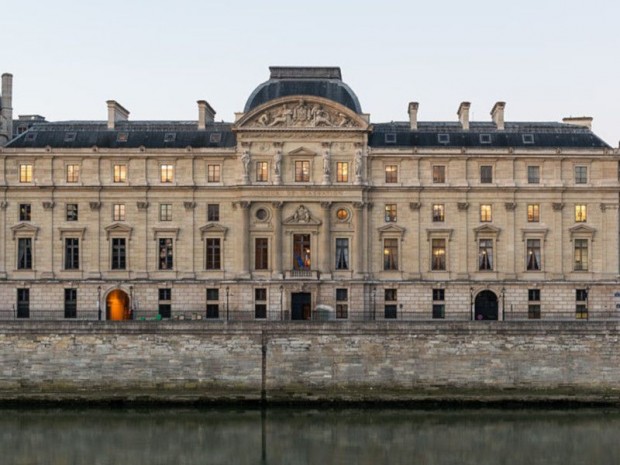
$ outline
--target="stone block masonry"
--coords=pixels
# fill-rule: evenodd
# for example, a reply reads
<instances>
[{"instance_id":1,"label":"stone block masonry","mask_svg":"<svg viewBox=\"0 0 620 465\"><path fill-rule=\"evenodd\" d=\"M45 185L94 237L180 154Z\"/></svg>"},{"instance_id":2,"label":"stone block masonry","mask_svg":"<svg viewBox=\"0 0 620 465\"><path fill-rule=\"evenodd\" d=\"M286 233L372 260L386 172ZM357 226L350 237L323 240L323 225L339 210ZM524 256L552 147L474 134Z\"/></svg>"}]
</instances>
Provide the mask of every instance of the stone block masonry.
<instances>
[{"instance_id":1,"label":"stone block masonry","mask_svg":"<svg viewBox=\"0 0 620 465\"><path fill-rule=\"evenodd\" d=\"M199 321L66 322L26 321L0 322L0 401L85 401L207 402L418 401L563 401L620 403L620 352L616 349L620 338L620 323L575 321L557 322L528 321L494 322L307 322L213 322Z\"/></svg>"}]
</instances>

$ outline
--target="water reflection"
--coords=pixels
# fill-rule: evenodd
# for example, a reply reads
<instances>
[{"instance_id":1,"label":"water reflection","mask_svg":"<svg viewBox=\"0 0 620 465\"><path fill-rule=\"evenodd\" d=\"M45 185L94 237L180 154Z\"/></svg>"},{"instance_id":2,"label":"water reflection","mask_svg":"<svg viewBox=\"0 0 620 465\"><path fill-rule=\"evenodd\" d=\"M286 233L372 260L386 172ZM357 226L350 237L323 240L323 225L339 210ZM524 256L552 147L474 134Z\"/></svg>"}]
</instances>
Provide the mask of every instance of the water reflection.
<instances>
[{"instance_id":1,"label":"water reflection","mask_svg":"<svg viewBox=\"0 0 620 465\"><path fill-rule=\"evenodd\" d=\"M93 410L0 410L0 461L7 464L26 464L43 463L51 465L86 464L150 464L288 464L426 464L430 465L483 464L620 464L620 447L617 440L620 430L620 412L615 410L548 411L544 410L437 410L433 411L382 409L270 409L266 411L221 409Z\"/></svg>"}]
</instances>

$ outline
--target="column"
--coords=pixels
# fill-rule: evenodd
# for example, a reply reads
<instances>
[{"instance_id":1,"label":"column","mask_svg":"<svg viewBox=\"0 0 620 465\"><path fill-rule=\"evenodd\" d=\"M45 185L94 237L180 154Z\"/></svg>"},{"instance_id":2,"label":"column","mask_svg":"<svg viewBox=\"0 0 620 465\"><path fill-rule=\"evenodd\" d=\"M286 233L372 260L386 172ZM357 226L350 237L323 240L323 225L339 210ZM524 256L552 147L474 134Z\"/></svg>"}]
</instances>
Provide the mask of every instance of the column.
<instances>
[{"instance_id":1,"label":"column","mask_svg":"<svg viewBox=\"0 0 620 465\"><path fill-rule=\"evenodd\" d=\"M364 231L364 213L366 205L362 202L354 202L353 206L355 210L354 220L355 240L354 248L351 249L354 251L354 260L353 265L356 276L361 277L364 275L364 262L365 248L363 243Z\"/></svg>"},{"instance_id":2,"label":"column","mask_svg":"<svg viewBox=\"0 0 620 465\"><path fill-rule=\"evenodd\" d=\"M323 216L321 234L321 256L319 269L321 274L321 279L331 279L331 268L330 264L332 255L331 248L331 208L332 202L321 202L321 206L323 211Z\"/></svg>"},{"instance_id":3,"label":"column","mask_svg":"<svg viewBox=\"0 0 620 465\"><path fill-rule=\"evenodd\" d=\"M272 255L273 259L273 278L278 279L282 279L283 275L282 264L282 256L283 252L282 247L282 214L283 202L272 202L274 218L274 234Z\"/></svg>"},{"instance_id":4,"label":"column","mask_svg":"<svg viewBox=\"0 0 620 465\"><path fill-rule=\"evenodd\" d=\"M246 278L250 276L250 269L249 265L250 251L249 245L250 237L249 231L250 217L249 219L251 202L243 201L238 203L242 211L242 223L241 227L242 241L241 239L242 248L241 252L242 256L241 276Z\"/></svg>"}]
</instances>

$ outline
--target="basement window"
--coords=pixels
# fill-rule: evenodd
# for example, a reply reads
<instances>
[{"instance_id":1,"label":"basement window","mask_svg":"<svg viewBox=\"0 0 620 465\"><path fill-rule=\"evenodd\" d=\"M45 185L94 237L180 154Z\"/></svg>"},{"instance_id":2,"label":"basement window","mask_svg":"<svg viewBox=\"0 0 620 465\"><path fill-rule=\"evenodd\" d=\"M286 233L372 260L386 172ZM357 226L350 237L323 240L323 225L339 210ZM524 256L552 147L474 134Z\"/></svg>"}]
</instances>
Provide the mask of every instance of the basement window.
<instances>
[{"instance_id":1,"label":"basement window","mask_svg":"<svg viewBox=\"0 0 620 465\"><path fill-rule=\"evenodd\" d=\"M480 134L479 139L481 144L490 144L492 140L490 134Z\"/></svg>"},{"instance_id":2,"label":"basement window","mask_svg":"<svg viewBox=\"0 0 620 465\"><path fill-rule=\"evenodd\" d=\"M176 133L166 133L164 137L164 143L168 143L173 142L176 140Z\"/></svg>"},{"instance_id":3,"label":"basement window","mask_svg":"<svg viewBox=\"0 0 620 465\"><path fill-rule=\"evenodd\" d=\"M119 132L117 135L117 142L127 142L128 138L128 133L126 132Z\"/></svg>"},{"instance_id":4,"label":"basement window","mask_svg":"<svg viewBox=\"0 0 620 465\"><path fill-rule=\"evenodd\" d=\"M532 134L523 134L522 137L523 143L526 144L534 144L534 135Z\"/></svg>"},{"instance_id":5,"label":"basement window","mask_svg":"<svg viewBox=\"0 0 620 465\"><path fill-rule=\"evenodd\" d=\"M77 133L75 132L66 132L64 136L64 142L72 142L76 140Z\"/></svg>"},{"instance_id":6,"label":"basement window","mask_svg":"<svg viewBox=\"0 0 620 465\"><path fill-rule=\"evenodd\" d=\"M438 134L438 142L441 144L449 144L450 140L449 134Z\"/></svg>"}]
</instances>

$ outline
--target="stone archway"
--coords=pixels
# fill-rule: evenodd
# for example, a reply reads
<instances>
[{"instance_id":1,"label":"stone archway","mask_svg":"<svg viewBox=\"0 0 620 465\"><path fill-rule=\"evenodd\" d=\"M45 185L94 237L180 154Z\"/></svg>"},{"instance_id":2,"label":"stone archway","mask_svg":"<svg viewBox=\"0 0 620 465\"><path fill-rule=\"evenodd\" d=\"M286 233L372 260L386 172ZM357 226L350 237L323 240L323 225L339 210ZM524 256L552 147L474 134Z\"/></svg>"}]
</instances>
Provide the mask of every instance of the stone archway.
<instances>
[{"instance_id":1,"label":"stone archway","mask_svg":"<svg viewBox=\"0 0 620 465\"><path fill-rule=\"evenodd\" d=\"M475 301L475 307L474 316L475 320L498 320L498 298L496 294L489 290L484 290L477 295Z\"/></svg>"},{"instance_id":2,"label":"stone archway","mask_svg":"<svg viewBox=\"0 0 620 465\"><path fill-rule=\"evenodd\" d=\"M126 292L120 289L114 289L106 296L106 320L127 320L131 319L130 300Z\"/></svg>"}]
</instances>

